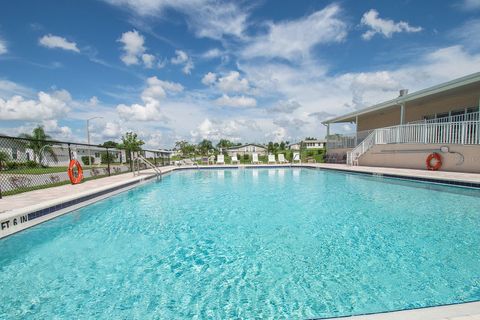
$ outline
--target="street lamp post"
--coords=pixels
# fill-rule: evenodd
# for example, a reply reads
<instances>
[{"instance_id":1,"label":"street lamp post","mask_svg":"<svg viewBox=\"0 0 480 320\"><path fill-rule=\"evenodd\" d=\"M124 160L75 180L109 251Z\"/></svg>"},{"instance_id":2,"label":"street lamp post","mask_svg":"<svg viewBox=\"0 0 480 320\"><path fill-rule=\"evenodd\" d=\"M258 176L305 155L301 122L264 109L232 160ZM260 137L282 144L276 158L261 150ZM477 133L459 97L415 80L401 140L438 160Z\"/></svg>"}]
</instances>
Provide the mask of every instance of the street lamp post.
<instances>
[{"instance_id":1,"label":"street lamp post","mask_svg":"<svg viewBox=\"0 0 480 320\"><path fill-rule=\"evenodd\" d=\"M99 119L104 118L102 117L93 117L86 120L87 138L87 144L90 145L90 135L89 124L90 120ZM88 154L88 159L90 167L90 168L92 167L91 154L90 146L89 145Z\"/></svg>"}]
</instances>

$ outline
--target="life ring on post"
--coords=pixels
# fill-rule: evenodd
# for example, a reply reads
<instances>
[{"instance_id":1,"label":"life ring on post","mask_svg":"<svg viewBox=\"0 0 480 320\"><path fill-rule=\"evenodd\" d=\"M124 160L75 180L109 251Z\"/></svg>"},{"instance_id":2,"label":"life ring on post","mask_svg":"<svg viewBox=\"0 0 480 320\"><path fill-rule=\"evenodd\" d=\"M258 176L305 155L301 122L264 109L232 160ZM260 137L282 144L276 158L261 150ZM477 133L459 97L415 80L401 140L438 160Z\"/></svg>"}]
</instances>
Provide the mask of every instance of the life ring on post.
<instances>
[{"instance_id":1,"label":"life ring on post","mask_svg":"<svg viewBox=\"0 0 480 320\"><path fill-rule=\"evenodd\" d=\"M427 157L426 162L427 169L432 171L436 171L440 169L442 165L442 160L441 155L435 152L434 152ZM433 163L432 165L432 160L434 160Z\"/></svg>"},{"instance_id":2,"label":"life ring on post","mask_svg":"<svg viewBox=\"0 0 480 320\"><path fill-rule=\"evenodd\" d=\"M77 159L72 159L69 164L68 171L67 170L69 178L72 184L77 184L81 182L83 178L83 170L80 164ZM74 169L76 166L76 173L75 175Z\"/></svg>"}]
</instances>

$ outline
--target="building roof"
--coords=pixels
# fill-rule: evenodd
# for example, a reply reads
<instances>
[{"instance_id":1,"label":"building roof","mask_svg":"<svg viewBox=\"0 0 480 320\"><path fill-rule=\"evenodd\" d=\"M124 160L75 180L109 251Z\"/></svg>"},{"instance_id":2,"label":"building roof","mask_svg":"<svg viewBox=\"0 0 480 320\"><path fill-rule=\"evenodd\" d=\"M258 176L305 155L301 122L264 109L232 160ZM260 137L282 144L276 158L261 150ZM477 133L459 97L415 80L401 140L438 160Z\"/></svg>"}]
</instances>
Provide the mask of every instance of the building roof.
<instances>
[{"instance_id":1,"label":"building roof","mask_svg":"<svg viewBox=\"0 0 480 320\"><path fill-rule=\"evenodd\" d=\"M233 146L233 147L226 148L226 150L236 149L248 146L255 146L263 148L267 149L266 148L266 147L262 145L258 144L250 143L246 144L237 146Z\"/></svg>"},{"instance_id":2,"label":"building roof","mask_svg":"<svg viewBox=\"0 0 480 320\"><path fill-rule=\"evenodd\" d=\"M354 121L357 116L385 109L402 104L403 103L426 97L471 84L480 83L480 71L463 77L428 88L404 95L391 100L390 100L362 109L336 117L322 122L323 124L327 124L341 122L347 122Z\"/></svg>"}]
</instances>

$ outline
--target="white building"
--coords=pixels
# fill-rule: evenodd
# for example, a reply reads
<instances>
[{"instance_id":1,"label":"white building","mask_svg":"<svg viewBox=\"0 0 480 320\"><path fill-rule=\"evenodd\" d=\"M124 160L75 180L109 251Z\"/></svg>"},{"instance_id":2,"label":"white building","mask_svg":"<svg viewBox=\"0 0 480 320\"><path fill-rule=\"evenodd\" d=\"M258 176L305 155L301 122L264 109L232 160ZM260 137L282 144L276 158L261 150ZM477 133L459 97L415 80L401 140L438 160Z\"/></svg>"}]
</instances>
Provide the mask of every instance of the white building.
<instances>
[{"instance_id":1,"label":"white building","mask_svg":"<svg viewBox=\"0 0 480 320\"><path fill-rule=\"evenodd\" d=\"M257 144L246 144L244 145L227 148L226 151L229 156L235 155L242 156L246 154L250 155L251 157L252 153L256 153L260 155L266 155L267 153L267 148L264 146Z\"/></svg>"}]
</instances>

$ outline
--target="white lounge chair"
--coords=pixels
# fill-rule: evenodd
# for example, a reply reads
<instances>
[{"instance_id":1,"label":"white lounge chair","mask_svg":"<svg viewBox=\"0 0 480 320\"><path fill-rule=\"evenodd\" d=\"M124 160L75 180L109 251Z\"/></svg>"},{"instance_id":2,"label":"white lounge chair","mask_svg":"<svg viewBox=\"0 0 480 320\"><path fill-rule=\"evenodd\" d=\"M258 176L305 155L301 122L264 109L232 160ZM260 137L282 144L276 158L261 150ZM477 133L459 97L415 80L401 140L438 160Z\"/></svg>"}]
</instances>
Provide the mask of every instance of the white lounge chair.
<instances>
[{"instance_id":1,"label":"white lounge chair","mask_svg":"<svg viewBox=\"0 0 480 320\"><path fill-rule=\"evenodd\" d=\"M231 160L231 164L239 164L239 161L236 154L234 154L233 156L232 154Z\"/></svg>"},{"instance_id":2,"label":"white lounge chair","mask_svg":"<svg viewBox=\"0 0 480 320\"><path fill-rule=\"evenodd\" d=\"M300 153L296 152L292 154L294 155L293 156L292 163L299 162L297 163L301 163Z\"/></svg>"},{"instance_id":3,"label":"white lounge chair","mask_svg":"<svg viewBox=\"0 0 480 320\"><path fill-rule=\"evenodd\" d=\"M259 162L258 155L257 153L256 153L252 153L252 164L260 164L261 162L260 160Z\"/></svg>"},{"instance_id":4,"label":"white lounge chair","mask_svg":"<svg viewBox=\"0 0 480 320\"><path fill-rule=\"evenodd\" d=\"M289 163L285 158L284 154L278 154L278 161L280 164L284 164Z\"/></svg>"},{"instance_id":5,"label":"white lounge chair","mask_svg":"<svg viewBox=\"0 0 480 320\"><path fill-rule=\"evenodd\" d=\"M216 164L220 164L224 165L225 163L224 159L224 155L223 154L219 154L217 157L217 161Z\"/></svg>"},{"instance_id":6,"label":"white lounge chair","mask_svg":"<svg viewBox=\"0 0 480 320\"><path fill-rule=\"evenodd\" d=\"M269 154L268 157L268 164L276 164L275 155L271 154Z\"/></svg>"}]
</instances>

